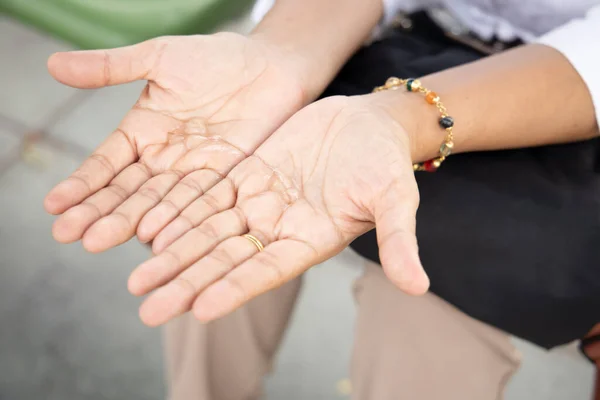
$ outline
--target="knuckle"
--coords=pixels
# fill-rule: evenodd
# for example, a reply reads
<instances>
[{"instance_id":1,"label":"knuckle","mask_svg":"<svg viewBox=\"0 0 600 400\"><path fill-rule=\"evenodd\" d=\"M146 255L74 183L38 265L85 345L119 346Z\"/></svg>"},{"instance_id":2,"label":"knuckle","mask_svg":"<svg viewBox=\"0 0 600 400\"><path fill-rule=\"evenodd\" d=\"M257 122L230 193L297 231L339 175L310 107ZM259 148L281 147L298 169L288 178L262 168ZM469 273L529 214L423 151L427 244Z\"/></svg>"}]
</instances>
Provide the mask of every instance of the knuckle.
<instances>
[{"instance_id":1,"label":"knuckle","mask_svg":"<svg viewBox=\"0 0 600 400\"><path fill-rule=\"evenodd\" d=\"M269 288L277 286L284 282L285 278L282 270L280 265L279 258L267 251L263 251L255 256L259 262L263 265L264 269L267 274L267 284Z\"/></svg>"},{"instance_id":2,"label":"knuckle","mask_svg":"<svg viewBox=\"0 0 600 400\"><path fill-rule=\"evenodd\" d=\"M210 208L210 210L216 213L220 212L219 202L218 201L213 195L209 193L205 193L201 198L205 205Z\"/></svg>"},{"instance_id":3,"label":"knuckle","mask_svg":"<svg viewBox=\"0 0 600 400\"><path fill-rule=\"evenodd\" d=\"M234 257L227 251L223 249L218 249L213 250L209 255L210 258L217 262L218 263L233 267L236 263Z\"/></svg>"},{"instance_id":4,"label":"knuckle","mask_svg":"<svg viewBox=\"0 0 600 400\"><path fill-rule=\"evenodd\" d=\"M93 211L96 216L96 219L98 219L102 217L104 215L98 205L90 201L85 201L81 204L87 207L91 210Z\"/></svg>"},{"instance_id":5,"label":"knuckle","mask_svg":"<svg viewBox=\"0 0 600 400\"><path fill-rule=\"evenodd\" d=\"M164 256L171 258L174 262L176 267L178 267L182 265L183 264L181 258L177 253L172 250L167 248L163 252Z\"/></svg>"},{"instance_id":6,"label":"knuckle","mask_svg":"<svg viewBox=\"0 0 600 400\"><path fill-rule=\"evenodd\" d=\"M116 170L113 165L110 161L105 155L97 153L93 153L95 154L90 155L89 160L92 161L99 163L105 170L109 171L112 175L116 175Z\"/></svg>"},{"instance_id":7,"label":"knuckle","mask_svg":"<svg viewBox=\"0 0 600 400\"><path fill-rule=\"evenodd\" d=\"M142 163L139 162L134 164L136 168L138 168L141 173L147 178L145 179L149 179L153 176L152 172L149 167Z\"/></svg>"},{"instance_id":8,"label":"knuckle","mask_svg":"<svg viewBox=\"0 0 600 400\"><path fill-rule=\"evenodd\" d=\"M114 213L113 211L113 215L118 217L124 222L126 230L129 231L133 231L132 227L133 225L129 218L129 216L119 211L115 211Z\"/></svg>"},{"instance_id":9,"label":"knuckle","mask_svg":"<svg viewBox=\"0 0 600 400\"><path fill-rule=\"evenodd\" d=\"M192 279L188 278L182 274L174 279L171 283L179 287L184 291L188 293L191 296L195 296L198 292L199 291L197 287L194 283Z\"/></svg>"},{"instance_id":10,"label":"knuckle","mask_svg":"<svg viewBox=\"0 0 600 400\"><path fill-rule=\"evenodd\" d=\"M197 226L194 220L192 220L192 218L182 213L176 218L179 220L186 223L189 227L191 229Z\"/></svg>"},{"instance_id":11,"label":"knuckle","mask_svg":"<svg viewBox=\"0 0 600 400\"><path fill-rule=\"evenodd\" d=\"M172 200L168 199L162 199L160 203L162 205L166 206L171 209L177 211L181 210L180 209Z\"/></svg>"},{"instance_id":12,"label":"knuckle","mask_svg":"<svg viewBox=\"0 0 600 400\"><path fill-rule=\"evenodd\" d=\"M119 137L127 144L130 149L132 153L133 157L137 156L137 146L134 138L123 129L124 128L119 127L113 132L114 137ZM138 163L133 164L141 167L145 167L145 165ZM149 172L146 166L145 171L144 169L145 175L149 175Z\"/></svg>"},{"instance_id":13,"label":"knuckle","mask_svg":"<svg viewBox=\"0 0 600 400\"><path fill-rule=\"evenodd\" d=\"M91 185L89 181L89 177L87 174L83 173L81 169L78 169L75 173L71 175L68 179L80 182L87 189L88 193L92 193L93 191Z\"/></svg>"},{"instance_id":14,"label":"knuckle","mask_svg":"<svg viewBox=\"0 0 600 400\"><path fill-rule=\"evenodd\" d=\"M111 84L112 78L111 76L112 62L113 64L111 52L107 50L104 50L103 53L104 59L103 72L103 76L104 86L107 86Z\"/></svg>"},{"instance_id":15,"label":"knuckle","mask_svg":"<svg viewBox=\"0 0 600 400\"><path fill-rule=\"evenodd\" d=\"M172 170L165 171L163 174L167 176L173 175L177 180L179 180L183 179L185 175L184 173L180 171L175 169L170 169Z\"/></svg>"},{"instance_id":16,"label":"knuckle","mask_svg":"<svg viewBox=\"0 0 600 400\"><path fill-rule=\"evenodd\" d=\"M246 215L244 213L239 207L235 207L231 209L231 211L236 218L235 219L239 224L239 228L242 229L246 228L248 224Z\"/></svg>"},{"instance_id":17,"label":"knuckle","mask_svg":"<svg viewBox=\"0 0 600 400\"><path fill-rule=\"evenodd\" d=\"M107 188L111 193L118 197L121 202L125 201L128 197L128 193L123 187L118 184L112 184L107 187Z\"/></svg>"},{"instance_id":18,"label":"knuckle","mask_svg":"<svg viewBox=\"0 0 600 400\"><path fill-rule=\"evenodd\" d=\"M277 239L276 234L274 231L270 231L270 232L264 229L259 229L255 227L253 227L252 231L254 235L258 237L261 241L265 247L270 244L276 241Z\"/></svg>"},{"instance_id":19,"label":"knuckle","mask_svg":"<svg viewBox=\"0 0 600 400\"><path fill-rule=\"evenodd\" d=\"M144 197L149 199L150 200L154 203L158 203L162 200L162 196L155 188L151 187L148 187L140 189L139 194Z\"/></svg>"},{"instance_id":20,"label":"knuckle","mask_svg":"<svg viewBox=\"0 0 600 400\"><path fill-rule=\"evenodd\" d=\"M205 222L197 228L200 233L211 238L219 238L220 236L220 230L211 222Z\"/></svg>"},{"instance_id":21,"label":"knuckle","mask_svg":"<svg viewBox=\"0 0 600 400\"><path fill-rule=\"evenodd\" d=\"M230 275L224 276L223 280L228 283L230 287L234 289L238 294L238 302L242 303L248 300L252 297L250 293L243 282L234 277Z\"/></svg>"},{"instance_id":22,"label":"knuckle","mask_svg":"<svg viewBox=\"0 0 600 400\"><path fill-rule=\"evenodd\" d=\"M201 196L205 193L204 192L203 188L194 179L190 178L185 178L180 181L180 185L181 185L189 189L194 192L197 196Z\"/></svg>"}]
</instances>

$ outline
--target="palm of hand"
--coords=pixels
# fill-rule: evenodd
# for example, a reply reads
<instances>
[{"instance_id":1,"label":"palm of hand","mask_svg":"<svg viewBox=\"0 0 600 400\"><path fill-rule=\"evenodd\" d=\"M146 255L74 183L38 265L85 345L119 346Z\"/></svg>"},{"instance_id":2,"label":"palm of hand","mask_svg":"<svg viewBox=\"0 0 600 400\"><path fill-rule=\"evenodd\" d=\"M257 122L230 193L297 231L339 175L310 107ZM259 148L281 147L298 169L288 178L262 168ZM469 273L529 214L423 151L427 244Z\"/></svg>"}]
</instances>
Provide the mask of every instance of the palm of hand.
<instances>
[{"instance_id":1,"label":"palm of hand","mask_svg":"<svg viewBox=\"0 0 600 400\"><path fill-rule=\"evenodd\" d=\"M408 292L419 293L426 289L427 281L420 267L414 235L414 222L418 196L406 140L401 128L380 110L364 108L358 99L331 98L313 104L295 115L252 155L235 167L226 178L205 194L200 196L160 233L155 242L155 250L159 255L140 266L130 278L130 291L139 295L160 287L142 306L141 315L146 324L156 325L192 308L199 319L207 321L226 314L257 295L280 285L339 252L354 239L377 224L383 265L389 277ZM260 253L251 242L240 236L247 233L254 235L267 247Z\"/></svg>"},{"instance_id":2,"label":"palm of hand","mask_svg":"<svg viewBox=\"0 0 600 400\"><path fill-rule=\"evenodd\" d=\"M84 52L59 55L49 62L50 70L58 80L76 87L96 87L122 83L139 79L148 79L148 84L136 104L116 130L73 175L54 189L46 199L46 208L53 213L65 213L55 222L54 235L60 242L71 242L83 238L84 246L91 251L101 251L126 241L138 231L141 240L149 241L198 195L208 190L257 147L291 114L302 105L303 99L298 83L287 74L283 57L266 46L250 39L232 33L207 36L161 38L132 47L101 52Z\"/></svg>"}]
</instances>

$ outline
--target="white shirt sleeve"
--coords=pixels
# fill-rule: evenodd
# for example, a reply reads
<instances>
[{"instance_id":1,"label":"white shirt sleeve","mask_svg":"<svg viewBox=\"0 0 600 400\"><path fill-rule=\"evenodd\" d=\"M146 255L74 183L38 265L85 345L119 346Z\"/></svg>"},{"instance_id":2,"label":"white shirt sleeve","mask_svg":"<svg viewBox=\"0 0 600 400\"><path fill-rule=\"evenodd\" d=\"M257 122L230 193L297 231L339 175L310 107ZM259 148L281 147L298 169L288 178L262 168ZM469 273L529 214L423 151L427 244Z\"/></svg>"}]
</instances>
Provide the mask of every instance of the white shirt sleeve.
<instances>
[{"instance_id":1,"label":"white shirt sleeve","mask_svg":"<svg viewBox=\"0 0 600 400\"><path fill-rule=\"evenodd\" d=\"M596 6L589 11L585 18L574 20L544 35L538 39L538 42L554 48L561 52L571 63L578 72L586 84L590 92L595 107L597 120L600 125L600 6Z\"/></svg>"},{"instance_id":2,"label":"white shirt sleeve","mask_svg":"<svg viewBox=\"0 0 600 400\"><path fill-rule=\"evenodd\" d=\"M268 12L273 6L276 0L257 0L252 10L251 15L252 20L256 23L260 22Z\"/></svg>"},{"instance_id":3,"label":"white shirt sleeve","mask_svg":"<svg viewBox=\"0 0 600 400\"><path fill-rule=\"evenodd\" d=\"M382 29L389 25L400 10L407 12L415 11L419 8L423 8L428 3L432 0L379 0L383 1L384 9L384 14L382 19L371 36L376 39L382 31ZM257 0L251 14L251 17L254 23L259 23L274 5L275 0Z\"/></svg>"},{"instance_id":4,"label":"white shirt sleeve","mask_svg":"<svg viewBox=\"0 0 600 400\"><path fill-rule=\"evenodd\" d=\"M392 21L399 11L410 12L415 11L420 8L424 8L427 4L432 2L432 0L382 0L384 7L384 14L380 26L387 26ZM252 11L252 20L258 24L274 4L275 0L257 0Z\"/></svg>"}]
</instances>

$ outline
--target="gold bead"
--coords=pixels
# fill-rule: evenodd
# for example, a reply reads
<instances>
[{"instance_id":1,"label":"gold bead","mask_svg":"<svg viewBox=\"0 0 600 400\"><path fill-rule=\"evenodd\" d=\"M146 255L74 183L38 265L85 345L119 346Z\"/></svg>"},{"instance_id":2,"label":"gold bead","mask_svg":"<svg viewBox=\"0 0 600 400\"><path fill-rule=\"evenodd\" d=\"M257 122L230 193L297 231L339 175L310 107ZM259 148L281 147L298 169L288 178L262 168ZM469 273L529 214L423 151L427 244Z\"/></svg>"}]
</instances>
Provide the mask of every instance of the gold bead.
<instances>
[{"instance_id":1,"label":"gold bead","mask_svg":"<svg viewBox=\"0 0 600 400\"><path fill-rule=\"evenodd\" d=\"M385 84L386 88L399 87L402 83L400 79L396 77L392 77L388 78Z\"/></svg>"},{"instance_id":2,"label":"gold bead","mask_svg":"<svg viewBox=\"0 0 600 400\"><path fill-rule=\"evenodd\" d=\"M414 171L418 171L420 167L420 165L416 163L414 164L413 165L413 169Z\"/></svg>"},{"instance_id":3,"label":"gold bead","mask_svg":"<svg viewBox=\"0 0 600 400\"><path fill-rule=\"evenodd\" d=\"M449 141L442 143L442 145L440 147L440 154L445 157L447 157L452 153L454 145L454 143L450 141Z\"/></svg>"},{"instance_id":4,"label":"gold bead","mask_svg":"<svg viewBox=\"0 0 600 400\"><path fill-rule=\"evenodd\" d=\"M434 159L432 163L433 165L436 169L439 168L442 162L441 160L437 159L435 161Z\"/></svg>"},{"instance_id":5,"label":"gold bead","mask_svg":"<svg viewBox=\"0 0 600 400\"><path fill-rule=\"evenodd\" d=\"M420 88L421 90L422 85L420 81L416 79L412 81L411 87L411 91L415 92L419 91Z\"/></svg>"}]
</instances>

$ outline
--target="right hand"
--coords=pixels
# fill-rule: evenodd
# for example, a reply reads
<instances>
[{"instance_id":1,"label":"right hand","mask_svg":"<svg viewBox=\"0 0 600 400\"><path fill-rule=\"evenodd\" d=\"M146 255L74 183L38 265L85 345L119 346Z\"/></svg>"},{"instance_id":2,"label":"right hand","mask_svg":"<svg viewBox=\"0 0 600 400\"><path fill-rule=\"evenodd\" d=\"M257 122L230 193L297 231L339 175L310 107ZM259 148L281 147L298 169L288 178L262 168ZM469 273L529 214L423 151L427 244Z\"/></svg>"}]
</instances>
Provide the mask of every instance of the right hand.
<instances>
[{"instance_id":1,"label":"right hand","mask_svg":"<svg viewBox=\"0 0 600 400\"><path fill-rule=\"evenodd\" d=\"M307 106L292 117L249 157L233 169L221 182L195 201L161 232L155 243L156 256L139 266L130 276L129 289L135 296L152 293L141 307L141 319L148 325L159 325L191 309L199 320L207 322L226 315L258 295L281 285L340 252L358 237L376 226L381 263L388 278L403 291L417 296L428 289L429 281L420 262L415 231L419 195L412 163L412 159L422 159L414 139L417 124L412 107L414 95L388 92L364 96L326 98ZM405 98L406 116L399 124L386 102L389 96ZM256 237L265 247L263 252L241 235L249 233Z\"/></svg>"},{"instance_id":2,"label":"right hand","mask_svg":"<svg viewBox=\"0 0 600 400\"><path fill-rule=\"evenodd\" d=\"M137 233L141 241L148 242L197 197L221 180L233 167L250 154L280 125L307 102L297 65L303 64L278 48L257 39L229 33L204 36L165 37L118 49L57 53L48 62L50 72L60 83L79 88L95 88L146 79L148 83L137 102L118 127L72 175L53 189L45 199L45 209L52 214L62 214L53 225L53 235L58 242L68 243L82 239L84 247L90 252L100 252L127 241Z\"/></svg>"}]
</instances>

